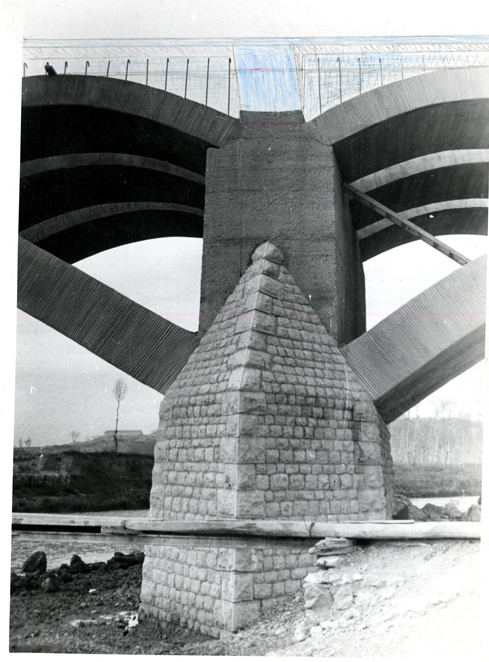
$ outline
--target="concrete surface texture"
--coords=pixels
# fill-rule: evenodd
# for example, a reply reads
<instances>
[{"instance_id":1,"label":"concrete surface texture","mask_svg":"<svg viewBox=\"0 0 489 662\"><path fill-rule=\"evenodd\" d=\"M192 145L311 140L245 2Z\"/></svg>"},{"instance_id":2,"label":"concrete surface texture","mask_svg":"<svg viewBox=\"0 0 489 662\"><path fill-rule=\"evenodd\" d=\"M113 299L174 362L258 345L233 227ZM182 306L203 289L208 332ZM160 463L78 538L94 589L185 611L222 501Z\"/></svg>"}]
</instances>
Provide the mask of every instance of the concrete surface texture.
<instances>
[{"instance_id":1,"label":"concrete surface texture","mask_svg":"<svg viewBox=\"0 0 489 662\"><path fill-rule=\"evenodd\" d=\"M341 188L341 179L332 147L320 143L305 127L301 112L286 113L241 113L241 136L218 150L209 150L207 164L200 322L201 333L207 330L249 264L252 252L263 242L269 240L280 246L302 292L307 296L326 329L341 343L349 342L365 331L365 312L363 271L358 246Z\"/></svg>"},{"instance_id":2,"label":"concrete surface texture","mask_svg":"<svg viewBox=\"0 0 489 662\"><path fill-rule=\"evenodd\" d=\"M388 430L366 393L283 262L283 253L268 241L254 252L252 262L162 403L159 439L156 446L150 516L169 520L238 519L345 520L386 519L392 515L392 468ZM191 618L188 607L201 593L201 585L185 581L176 587L174 574L166 569L175 552L153 548L146 555L141 604L144 612L164 619L169 614L179 614L179 623L205 631L208 627L234 631L258 617L262 599L281 599L297 590L299 577L256 576L264 567L237 569L230 560L227 567L213 567L213 600L204 601L201 614ZM275 550L277 558L289 555L286 544L282 550ZM229 603L224 610L218 600ZM220 575L220 570L237 576ZM255 584L268 584L256 590Z\"/></svg>"},{"instance_id":3,"label":"concrete surface texture","mask_svg":"<svg viewBox=\"0 0 489 662\"><path fill-rule=\"evenodd\" d=\"M484 358L485 346L487 256L483 255L457 270L412 299L359 338L342 348L342 352L350 365L374 399L375 404L384 421L390 423L433 392Z\"/></svg>"}]
</instances>

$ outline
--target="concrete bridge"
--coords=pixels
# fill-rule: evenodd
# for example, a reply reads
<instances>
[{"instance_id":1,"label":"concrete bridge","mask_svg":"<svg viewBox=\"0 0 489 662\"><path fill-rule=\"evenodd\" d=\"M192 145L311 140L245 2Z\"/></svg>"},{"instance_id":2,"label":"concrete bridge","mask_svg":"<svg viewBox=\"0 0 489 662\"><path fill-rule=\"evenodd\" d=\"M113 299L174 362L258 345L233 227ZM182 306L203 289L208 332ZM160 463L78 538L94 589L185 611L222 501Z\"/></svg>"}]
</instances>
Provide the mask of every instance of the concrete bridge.
<instances>
[{"instance_id":1,"label":"concrete bridge","mask_svg":"<svg viewBox=\"0 0 489 662\"><path fill-rule=\"evenodd\" d=\"M146 384L164 393L198 342L194 335L139 307L135 317L135 304L67 265L108 248L148 238L171 236L204 237L201 319L201 334L206 330L247 267L252 250L266 239L275 242L284 251L289 267L328 331L338 340L348 358L354 356L349 344L366 331L362 261L413 239L413 235L355 201L346 202L340 183L345 180L433 234L486 234L489 142L489 78L487 68L442 70L393 83L353 98L305 124L299 112L274 114L242 113L240 120L160 90L115 79L75 76L38 76L24 79L20 219L21 247L19 265L19 306ZM472 358L440 377L411 388L408 400L384 406L397 416L483 356L483 318L469 314L466 329L458 329L453 345L478 330L477 350L466 348ZM68 320L55 300L64 295L77 304L75 314ZM469 288L478 292L477 307L485 294L482 270ZM423 360L428 364L448 349L435 343ZM90 334L83 331L88 310L106 325L90 323ZM410 348L416 348L426 330L421 328L410 337ZM54 261L65 274L53 287ZM453 301L444 294L445 310L443 329ZM389 386L389 392L399 394L402 380ZM440 338L435 328L429 335ZM117 316L121 324L109 323Z\"/></svg>"},{"instance_id":2,"label":"concrete bridge","mask_svg":"<svg viewBox=\"0 0 489 662\"><path fill-rule=\"evenodd\" d=\"M239 120L189 100L139 84L100 77L46 76L24 79L19 260L19 307L166 396L161 407L151 498L151 517L186 525L202 520L244 521L251 530L260 519L313 529L315 523L390 519L393 511L393 473L387 424L484 356L486 257L471 262L437 240L432 234L486 233L489 138L489 69L441 70L392 83L353 98L306 123L300 111L242 112ZM175 541L146 547L140 613L216 636L249 625L267 608L297 592L313 561L302 545L263 538L246 547L230 538L209 551L197 537L190 547ZM183 330L78 270L72 263L100 251L141 239L172 236L204 237L199 335ZM411 240L418 236L464 265L365 333L364 260Z\"/></svg>"}]
</instances>

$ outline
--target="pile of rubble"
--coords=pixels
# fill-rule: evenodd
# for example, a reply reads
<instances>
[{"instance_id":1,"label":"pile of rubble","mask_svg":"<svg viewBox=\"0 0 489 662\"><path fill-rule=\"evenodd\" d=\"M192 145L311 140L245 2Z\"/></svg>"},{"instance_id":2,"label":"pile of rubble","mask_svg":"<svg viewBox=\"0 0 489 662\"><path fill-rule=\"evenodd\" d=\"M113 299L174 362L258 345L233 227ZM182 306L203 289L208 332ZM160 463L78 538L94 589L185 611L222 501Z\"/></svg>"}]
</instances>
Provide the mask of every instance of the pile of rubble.
<instances>
[{"instance_id":1,"label":"pile of rubble","mask_svg":"<svg viewBox=\"0 0 489 662\"><path fill-rule=\"evenodd\" d=\"M394 502L395 505L393 519L398 520L433 521L442 521L446 520L457 521L470 521L475 522L481 520L481 497L479 497L477 504L471 505L467 512L462 512L454 502L450 502L442 506L438 506L430 503L425 504L422 508L418 508L406 497L402 495L394 495Z\"/></svg>"},{"instance_id":2,"label":"pile of rubble","mask_svg":"<svg viewBox=\"0 0 489 662\"><path fill-rule=\"evenodd\" d=\"M64 564L52 570L47 571L47 558L44 551L36 551L24 563L20 574L11 572L11 595L18 594L25 594L33 590L40 590L47 593L57 592L63 585L73 582L76 575L86 575L90 573L104 573L108 571L123 570L135 565L142 565L144 558L144 553L137 551L126 554L117 551L113 557L106 562L86 563L77 555L73 555L69 564Z\"/></svg>"}]
</instances>

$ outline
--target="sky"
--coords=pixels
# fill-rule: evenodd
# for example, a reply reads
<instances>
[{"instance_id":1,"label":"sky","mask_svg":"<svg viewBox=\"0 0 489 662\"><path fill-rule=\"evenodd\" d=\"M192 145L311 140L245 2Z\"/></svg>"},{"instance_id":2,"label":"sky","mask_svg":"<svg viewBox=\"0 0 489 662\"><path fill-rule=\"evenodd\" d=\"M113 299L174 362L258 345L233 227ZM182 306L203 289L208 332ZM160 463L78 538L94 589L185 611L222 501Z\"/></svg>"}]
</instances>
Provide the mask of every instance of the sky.
<instances>
[{"instance_id":1,"label":"sky","mask_svg":"<svg viewBox=\"0 0 489 662\"><path fill-rule=\"evenodd\" d=\"M227 38L264 37L464 35L488 34L481 2L465 2L462 14L459 2L425 2L395 3L377 0L368 3L351 0L348 5L312 0L297 2L282 0L228 2L223 0L47 0L3 1L0 7L6 53L2 78L9 83L7 98L10 123L3 122L12 156L3 163L2 181L10 195L5 199L6 228L2 258L5 292L2 398L9 440L13 429L15 356L18 360L15 438L31 436L34 444L69 442L71 429L80 431L82 440L114 427L115 403L110 390L121 372L25 314L18 314L17 348L15 352L15 250L18 180L18 130L20 111L21 38L31 39L146 38ZM201 245L198 240L159 240L117 249L85 260L76 266L186 328L196 329ZM452 269L451 261L418 242L366 262L369 326ZM157 427L160 394L124 376L129 385L129 393L121 406L120 427L143 430L146 434ZM462 406L481 410L482 379L480 366L439 392L438 397L460 400ZM450 237L445 241L472 257L486 251L482 237L456 240ZM416 412L430 414L430 405L426 400ZM413 277L413 263L419 283ZM140 264L146 265L143 278ZM117 270L124 262L124 271Z\"/></svg>"}]
</instances>

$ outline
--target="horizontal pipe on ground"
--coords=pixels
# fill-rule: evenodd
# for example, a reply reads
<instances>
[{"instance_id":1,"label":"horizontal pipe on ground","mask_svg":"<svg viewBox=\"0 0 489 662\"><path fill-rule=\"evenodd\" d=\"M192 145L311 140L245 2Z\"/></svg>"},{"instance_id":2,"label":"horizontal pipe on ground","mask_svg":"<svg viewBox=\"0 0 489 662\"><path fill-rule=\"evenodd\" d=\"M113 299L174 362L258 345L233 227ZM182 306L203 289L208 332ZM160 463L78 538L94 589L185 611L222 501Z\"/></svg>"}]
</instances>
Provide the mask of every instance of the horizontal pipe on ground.
<instances>
[{"instance_id":1,"label":"horizontal pipe on ground","mask_svg":"<svg viewBox=\"0 0 489 662\"><path fill-rule=\"evenodd\" d=\"M113 532L94 533L91 535L128 536L133 532L140 541L149 534L156 534L160 537L177 535L179 539L184 536L239 536L279 538L310 538L341 537L360 540L419 539L481 539L480 522L461 522L455 521L433 522L420 522L396 520L376 521L326 522L249 520L193 521L168 521L146 518L136 518L59 515L28 513L14 513L12 519L12 528L26 532L29 527L35 527L35 533L46 534L55 527L64 529L76 526L79 532L81 527L109 527ZM44 529L40 533L39 526Z\"/></svg>"}]
</instances>

